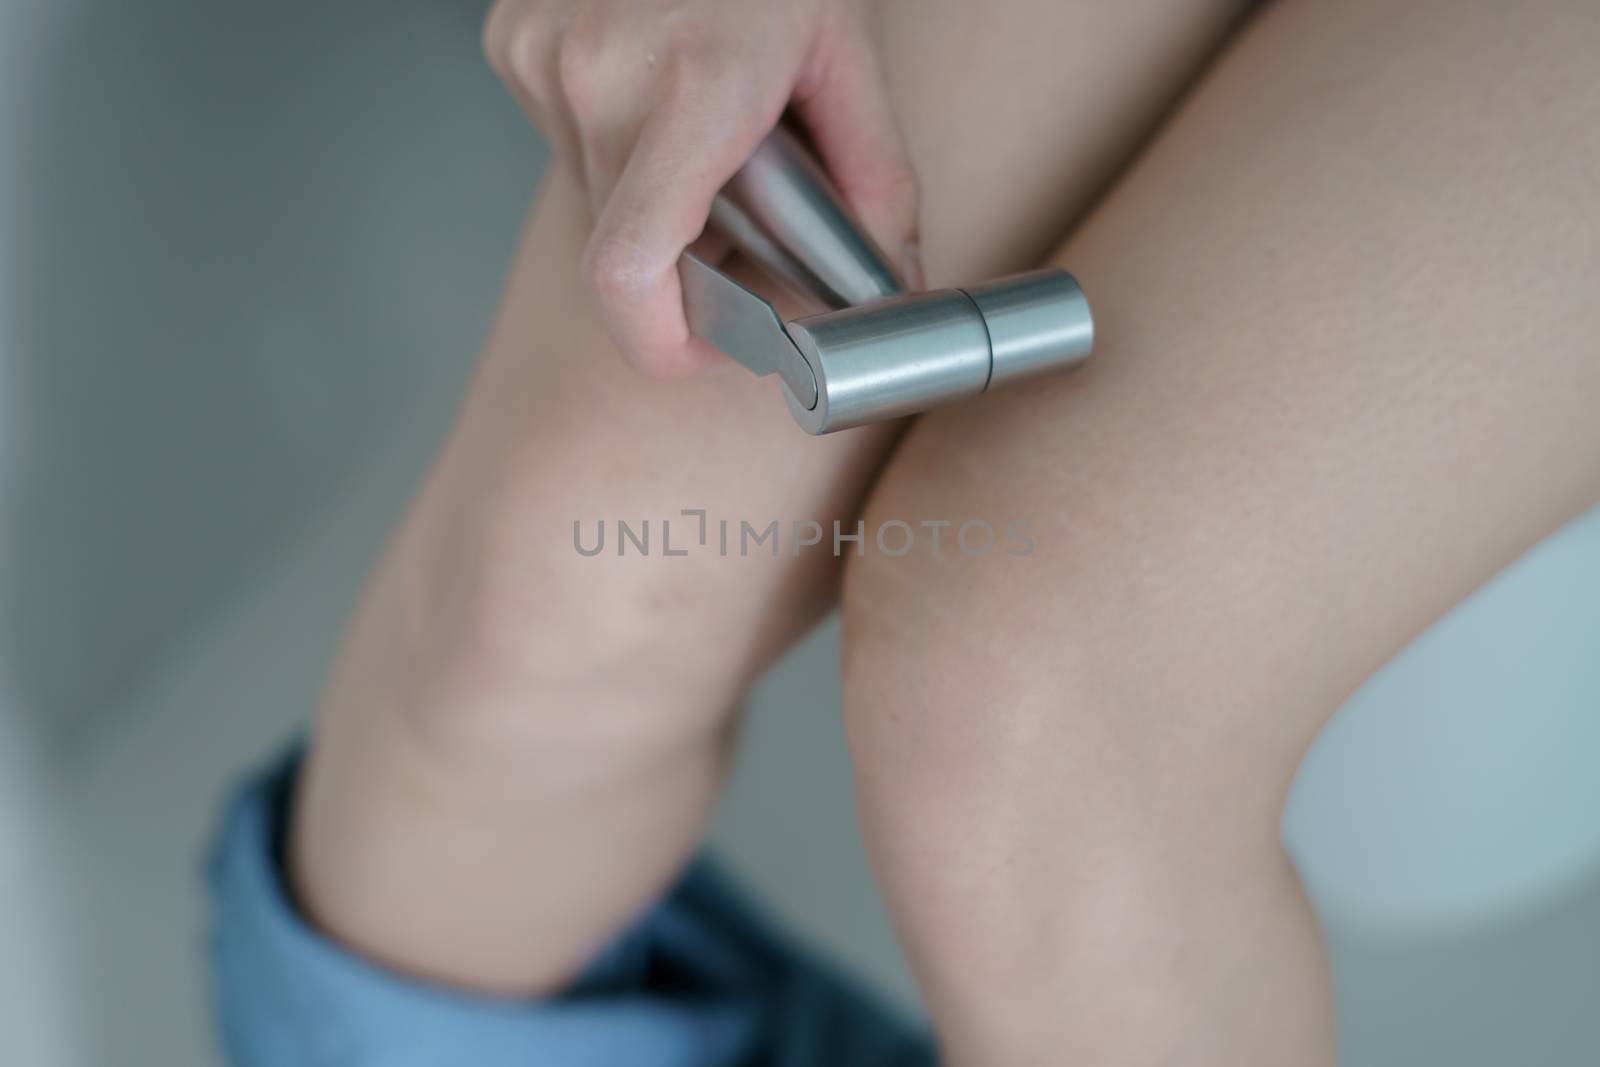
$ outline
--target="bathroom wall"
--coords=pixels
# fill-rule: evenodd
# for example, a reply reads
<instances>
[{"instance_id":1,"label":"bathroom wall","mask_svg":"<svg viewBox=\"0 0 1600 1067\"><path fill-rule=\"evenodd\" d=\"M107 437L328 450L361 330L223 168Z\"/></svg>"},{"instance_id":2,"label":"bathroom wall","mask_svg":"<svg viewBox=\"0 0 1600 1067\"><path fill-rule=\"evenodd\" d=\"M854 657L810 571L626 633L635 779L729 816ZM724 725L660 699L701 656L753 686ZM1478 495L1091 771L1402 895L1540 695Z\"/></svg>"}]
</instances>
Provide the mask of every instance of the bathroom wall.
<instances>
[{"instance_id":1,"label":"bathroom wall","mask_svg":"<svg viewBox=\"0 0 1600 1067\"><path fill-rule=\"evenodd\" d=\"M71 990L65 974L64 918L54 904L54 845L59 839L52 817L39 723L22 700L11 658L0 652L0 914L6 917L0 924L0 1062L56 1067L82 1062L72 1041ZM23 214L22 155L16 148L31 102L21 89L34 75L29 45L46 26L49 0L17 0L0 7L0 560L11 561L12 527L5 519L28 459L28 426L16 386L22 349L19 326L26 264L11 251L17 248ZM16 628L26 625L0 610L0 649L14 647ZM0 604L9 600L18 567L0 562Z\"/></svg>"},{"instance_id":2,"label":"bathroom wall","mask_svg":"<svg viewBox=\"0 0 1600 1067\"><path fill-rule=\"evenodd\" d=\"M209 1040L202 969L201 847L226 785L303 724L363 571L447 424L485 327L544 151L477 57L478 4L443 0L255 5L178 0L122 5L69 0L13 0L0 7L0 914L0 1064L187 1067L218 1062ZM1600 774L1600 516L1589 516L1537 551L1401 656L1353 700L1307 761L1286 821L1290 841L1332 932L1348 1061L1356 1067L1600 1063ZM717 839L776 909L914 1008L914 996L874 893L852 818L831 627L824 627L759 687L741 765L717 823Z\"/></svg>"}]
</instances>

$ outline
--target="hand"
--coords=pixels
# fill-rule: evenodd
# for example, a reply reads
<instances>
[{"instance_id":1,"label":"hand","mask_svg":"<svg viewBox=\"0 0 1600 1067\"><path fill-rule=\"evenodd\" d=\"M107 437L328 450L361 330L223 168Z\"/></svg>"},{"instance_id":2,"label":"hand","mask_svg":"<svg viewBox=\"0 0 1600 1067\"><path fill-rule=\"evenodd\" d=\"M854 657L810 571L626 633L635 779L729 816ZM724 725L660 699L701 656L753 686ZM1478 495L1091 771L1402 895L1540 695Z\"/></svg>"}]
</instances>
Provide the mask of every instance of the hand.
<instances>
[{"instance_id":1,"label":"hand","mask_svg":"<svg viewBox=\"0 0 1600 1067\"><path fill-rule=\"evenodd\" d=\"M584 187L596 220L584 257L584 278L612 338L635 366L654 375L681 377L722 361L724 357L689 333L675 262L703 230L713 198L792 103L842 193L866 227L911 281L922 276L917 256L916 181L891 111L876 54L857 0L791 0L762 4L746 0L497 0L484 28L487 58Z\"/></svg>"}]
</instances>

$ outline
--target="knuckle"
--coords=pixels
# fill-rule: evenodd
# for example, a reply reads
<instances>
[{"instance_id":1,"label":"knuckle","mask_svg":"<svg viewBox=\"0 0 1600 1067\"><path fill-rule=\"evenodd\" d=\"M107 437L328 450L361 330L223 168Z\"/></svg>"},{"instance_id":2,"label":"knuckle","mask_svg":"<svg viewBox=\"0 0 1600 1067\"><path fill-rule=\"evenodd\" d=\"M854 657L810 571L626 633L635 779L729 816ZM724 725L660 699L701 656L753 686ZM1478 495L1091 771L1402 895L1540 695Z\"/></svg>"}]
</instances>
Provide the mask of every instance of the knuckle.
<instances>
[{"instance_id":1,"label":"knuckle","mask_svg":"<svg viewBox=\"0 0 1600 1067\"><path fill-rule=\"evenodd\" d=\"M486 61L493 71L503 79L509 78L510 49L509 44L511 15L506 3L496 3L489 11L483 22L480 45Z\"/></svg>"},{"instance_id":2,"label":"knuckle","mask_svg":"<svg viewBox=\"0 0 1600 1067\"><path fill-rule=\"evenodd\" d=\"M644 256L635 244L616 237L596 237L586 250L582 263L582 278L589 290L605 304L630 303L649 288L652 275Z\"/></svg>"},{"instance_id":3,"label":"knuckle","mask_svg":"<svg viewBox=\"0 0 1600 1067\"><path fill-rule=\"evenodd\" d=\"M735 54L747 53L749 39L736 36L736 32L726 20L719 20L709 17L702 11L686 8L666 17L658 26L657 38L667 56L702 67L726 65Z\"/></svg>"},{"instance_id":4,"label":"knuckle","mask_svg":"<svg viewBox=\"0 0 1600 1067\"><path fill-rule=\"evenodd\" d=\"M508 14L501 14L506 8L498 6L485 23L484 52L490 66L505 83L536 98L544 96L541 90L543 80L541 71L543 30L539 20L514 11Z\"/></svg>"},{"instance_id":5,"label":"knuckle","mask_svg":"<svg viewBox=\"0 0 1600 1067\"><path fill-rule=\"evenodd\" d=\"M719 42L702 35L682 37L673 41L668 58L668 75L675 95L681 97L698 97L728 85L737 73L736 64Z\"/></svg>"},{"instance_id":6,"label":"knuckle","mask_svg":"<svg viewBox=\"0 0 1600 1067\"><path fill-rule=\"evenodd\" d=\"M600 29L586 20L578 19L567 30L556 53L556 80L573 112L580 115L592 111L598 100L606 78L607 54L607 39Z\"/></svg>"},{"instance_id":7,"label":"knuckle","mask_svg":"<svg viewBox=\"0 0 1600 1067\"><path fill-rule=\"evenodd\" d=\"M544 104L546 77L543 69L545 46L545 30L539 23L531 19L524 19L508 34L507 47L507 71L505 77L531 96Z\"/></svg>"}]
</instances>

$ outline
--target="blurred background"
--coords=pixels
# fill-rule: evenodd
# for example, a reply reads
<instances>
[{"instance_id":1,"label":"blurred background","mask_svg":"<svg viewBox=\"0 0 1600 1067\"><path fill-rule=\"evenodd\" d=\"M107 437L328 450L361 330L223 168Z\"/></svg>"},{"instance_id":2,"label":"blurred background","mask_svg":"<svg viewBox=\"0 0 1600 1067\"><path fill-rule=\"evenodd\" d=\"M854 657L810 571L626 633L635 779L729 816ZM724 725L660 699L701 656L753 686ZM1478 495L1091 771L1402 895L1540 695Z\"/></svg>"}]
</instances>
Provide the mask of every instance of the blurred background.
<instances>
[{"instance_id":1,"label":"blurred background","mask_svg":"<svg viewBox=\"0 0 1600 1067\"><path fill-rule=\"evenodd\" d=\"M217 1064L205 997L200 873L205 842L226 786L306 722L343 621L368 565L448 425L498 296L501 276L547 153L479 58L482 0L219 1L4 0L0 7L0 915L0 1063L30 1067ZM1595 1065L1600 1053L1600 514L1555 536L1445 620L1375 678L1332 724L1301 773L1285 827L1333 940L1347 1061L1355 1066ZM785 918L917 1010L855 833L831 625L818 632L760 686L743 759L715 830L724 852Z\"/></svg>"}]
</instances>

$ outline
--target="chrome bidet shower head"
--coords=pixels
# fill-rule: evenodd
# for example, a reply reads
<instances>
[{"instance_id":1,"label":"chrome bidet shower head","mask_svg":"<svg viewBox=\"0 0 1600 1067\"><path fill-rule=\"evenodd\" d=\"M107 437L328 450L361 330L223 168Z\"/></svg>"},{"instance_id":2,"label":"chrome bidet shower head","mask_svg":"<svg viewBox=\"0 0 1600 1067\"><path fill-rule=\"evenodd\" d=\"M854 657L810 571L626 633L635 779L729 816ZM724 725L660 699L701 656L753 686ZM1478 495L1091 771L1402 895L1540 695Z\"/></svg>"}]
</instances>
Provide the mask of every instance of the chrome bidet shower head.
<instances>
[{"instance_id":1,"label":"chrome bidet shower head","mask_svg":"<svg viewBox=\"0 0 1600 1067\"><path fill-rule=\"evenodd\" d=\"M809 433L819 434L924 411L947 401L983 393L992 385L1076 366L1091 352L1094 327L1087 301L1071 274L1055 268L1032 271L966 287L907 294L896 270L849 213L828 177L792 132L780 124L714 200L709 224L773 278L825 310L784 323L770 303L688 252L679 263L690 330L755 373L780 375L793 419Z\"/></svg>"}]
</instances>

